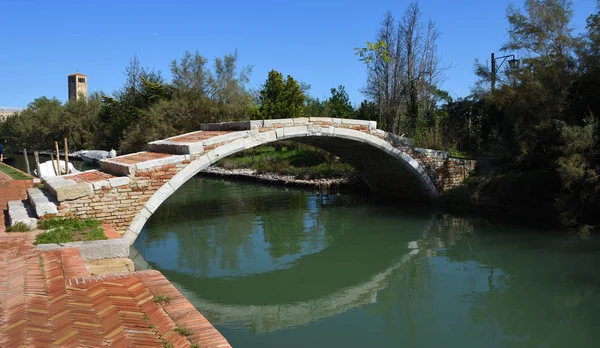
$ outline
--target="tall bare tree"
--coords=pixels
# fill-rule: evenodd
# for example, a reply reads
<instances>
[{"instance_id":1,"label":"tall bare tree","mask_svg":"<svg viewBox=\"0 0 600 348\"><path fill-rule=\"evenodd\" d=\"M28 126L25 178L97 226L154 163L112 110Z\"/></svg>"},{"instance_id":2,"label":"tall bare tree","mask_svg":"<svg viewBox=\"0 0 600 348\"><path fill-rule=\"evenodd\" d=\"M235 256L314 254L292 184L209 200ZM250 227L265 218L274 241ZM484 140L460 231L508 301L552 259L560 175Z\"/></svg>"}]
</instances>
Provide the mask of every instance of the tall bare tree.
<instances>
[{"instance_id":1,"label":"tall bare tree","mask_svg":"<svg viewBox=\"0 0 600 348\"><path fill-rule=\"evenodd\" d=\"M415 136L419 127L424 127L428 118L432 117L433 112L443 69L440 63L437 44L440 35L432 21L423 24L420 8L417 3L413 1L408 7L399 21L395 20L391 12L386 13L382 21L376 44L368 44L367 48L359 49L358 52L368 69L367 85L362 92L372 101L378 104L379 110L379 122L381 127L389 131Z\"/></svg>"}]
</instances>

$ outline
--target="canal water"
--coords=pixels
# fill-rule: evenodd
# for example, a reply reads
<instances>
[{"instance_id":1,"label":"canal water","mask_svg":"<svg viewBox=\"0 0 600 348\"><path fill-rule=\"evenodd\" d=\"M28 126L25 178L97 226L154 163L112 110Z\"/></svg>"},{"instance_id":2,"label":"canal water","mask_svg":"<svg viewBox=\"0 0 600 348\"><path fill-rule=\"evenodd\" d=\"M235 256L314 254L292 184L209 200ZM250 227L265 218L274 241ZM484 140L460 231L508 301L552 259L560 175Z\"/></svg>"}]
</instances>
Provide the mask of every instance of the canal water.
<instances>
[{"instance_id":1,"label":"canal water","mask_svg":"<svg viewBox=\"0 0 600 348\"><path fill-rule=\"evenodd\" d=\"M347 195L323 195L301 190L196 177L189 181L165 202L149 220L131 251L137 268L157 268L218 328L234 347L545 347L597 347L600 339L600 245L596 240L581 240L566 233L492 224L482 219L464 218L416 207L390 206Z\"/></svg>"}]
</instances>

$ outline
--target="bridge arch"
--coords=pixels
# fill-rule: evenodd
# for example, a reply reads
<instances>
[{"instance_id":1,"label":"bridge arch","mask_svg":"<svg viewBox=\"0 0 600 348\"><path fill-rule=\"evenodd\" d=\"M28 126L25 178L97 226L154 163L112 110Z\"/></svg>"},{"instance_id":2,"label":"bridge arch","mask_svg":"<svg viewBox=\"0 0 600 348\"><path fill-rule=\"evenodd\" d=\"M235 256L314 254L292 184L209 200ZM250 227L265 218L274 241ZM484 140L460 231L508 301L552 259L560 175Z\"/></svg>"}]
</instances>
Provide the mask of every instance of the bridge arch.
<instances>
[{"instance_id":1,"label":"bridge arch","mask_svg":"<svg viewBox=\"0 0 600 348\"><path fill-rule=\"evenodd\" d=\"M133 245L146 222L159 206L187 181L203 170L225 157L254 147L284 140L294 140L321 148L336 155L352 164L365 178L367 183L374 192L384 194L394 193L393 196L406 196L412 199L429 200L437 198L439 194L435 185L419 161L380 137L356 129L314 126L291 126L262 131L256 129L239 132L247 132L236 139L206 151L195 158L190 157L191 162L183 168L155 192L135 216L123 236ZM151 149L164 150L171 142L167 140L150 143Z\"/></svg>"},{"instance_id":2,"label":"bridge arch","mask_svg":"<svg viewBox=\"0 0 600 348\"><path fill-rule=\"evenodd\" d=\"M411 140L377 129L375 121L353 120L330 118L301 118L205 124L198 131L148 143L148 151L124 155L101 161L101 169L43 179L47 188L58 203L52 210L40 209L42 213L98 219L105 223L112 224L130 243L134 242L147 220L166 199L192 177L215 162L232 154L258 146L284 140L292 140L316 146L338 156L353 165L365 178L372 191L376 194L414 200L433 200L446 191L459 185L475 167L475 161L451 158L446 152L424 149L414 147Z\"/></svg>"}]
</instances>

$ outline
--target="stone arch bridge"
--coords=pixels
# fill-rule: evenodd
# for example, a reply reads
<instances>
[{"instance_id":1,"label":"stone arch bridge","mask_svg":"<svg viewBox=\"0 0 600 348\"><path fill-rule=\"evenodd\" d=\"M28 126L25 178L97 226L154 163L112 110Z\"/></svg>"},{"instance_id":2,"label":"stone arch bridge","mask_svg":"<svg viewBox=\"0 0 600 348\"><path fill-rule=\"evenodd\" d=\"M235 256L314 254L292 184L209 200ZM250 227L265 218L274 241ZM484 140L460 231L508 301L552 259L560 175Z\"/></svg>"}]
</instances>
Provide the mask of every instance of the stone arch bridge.
<instances>
[{"instance_id":1,"label":"stone arch bridge","mask_svg":"<svg viewBox=\"0 0 600 348\"><path fill-rule=\"evenodd\" d=\"M132 244L142 229L146 221L165 200L188 180L201 171L226 156L257 146L283 140L293 140L318 147L338 156L352 165L363 175L373 193L415 200L433 200L448 190L459 185L475 167L475 161L451 158L446 152L415 148L412 140L377 129L375 121L370 121L330 118L298 118L203 124L202 130L148 143L148 151L120 156L102 161L100 169L45 179L45 187L51 192L43 197L55 203L45 211L44 204L34 206L38 216L53 214L60 216L74 215L83 218L94 218L113 225Z\"/></svg>"}]
</instances>

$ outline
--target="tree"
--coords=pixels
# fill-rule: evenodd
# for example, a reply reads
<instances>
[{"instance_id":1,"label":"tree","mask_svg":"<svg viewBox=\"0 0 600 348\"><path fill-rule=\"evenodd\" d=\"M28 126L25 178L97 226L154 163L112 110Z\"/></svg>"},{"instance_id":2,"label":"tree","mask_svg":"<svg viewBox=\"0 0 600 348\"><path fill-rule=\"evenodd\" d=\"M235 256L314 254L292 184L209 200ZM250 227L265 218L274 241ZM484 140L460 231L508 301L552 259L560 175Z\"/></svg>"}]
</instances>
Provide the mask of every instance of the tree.
<instances>
[{"instance_id":1,"label":"tree","mask_svg":"<svg viewBox=\"0 0 600 348\"><path fill-rule=\"evenodd\" d=\"M141 66L138 58L134 55L129 64L125 69L126 80L122 88L114 93L113 97L103 96L102 101L98 115L99 125L96 134L96 138L95 142L98 147L107 150L112 148L120 150L121 143L126 137L130 129L140 122L140 113L155 103L162 97L166 98L170 98L172 94L172 89L165 82L160 72L150 68Z\"/></svg>"},{"instance_id":2,"label":"tree","mask_svg":"<svg viewBox=\"0 0 600 348\"><path fill-rule=\"evenodd\" d=\"M198 122L217 122L237 120L248 117L252 101L252 96L246 88L252 69L250 65L238 70L238 55L236 50L233 54L227 54L222 58L215 58L214 71L206 67L207 59L201 56L197 50L193 56L188 50L180 61L174 60L171 64L171 70L173 77L172 84L176 90L175 97L179 99L194 100L191 104L201 108L192 110Z\"/></svg>"},{"instance_id":3,"label":"tree","mask_svg":"<svg viewBox=\"0 0 600 348\"><path fill-rule=\"evenodd\" d=\"M502 47L502 51L520 51L529 56L534 56L550 62L559 63L573 55L575 46L579 45L578 41L572 34L573 29L570 25L573 13L571 0L525 0L525 14L513 5L508 6L507 15L509 23L509 41Z\"/></svg>"},{"instance_id":4,"label":"tree","mask_svg":"<svg viewBox=\"0 0 600 348\"><path fill-rule=\"evenodd\" d=\"M379 108L379 126L387 131L405 133L411 136L417 136L424 131L428 124L434 123L436 105L434 98L441 80L442 69L437 54L437 43L439 35L434 23L430 21L425 25L421 22L421 12L417 3L410 3L403 16L397 23L390 11L385 15L375 44L367 43L367 47L357 49L357 53L366 65L368 71L367 84L363 91L369 101L375 102Z\"/></svg>"},{"instance_id":5,"label":"tree","mask_svg":"<svg viewBox=\"0 0 600 348\"><path fill-rule=\"evenodd\" d=\"M306 97L300 84L292 77L288 75L285 80L282 74L275 70L271 70L265 83L260 93L259 102L260 104L255 117L263 119L290 118L301 117L304 111L304 104Z\"/></svg>"},{"instance_id":6,"label":"tree","mask_svg":"<svg viewBox=\"0 0 600 348\"><path fill-rule=\"evenodd\" d=\"M212 71L207 65L207 60L198 53L186 51L182 58L171 62L172 83L165 82L160 73L146 67L141 67L137 57L133 57L125 71L127 79L123 88L115 93L114 97L104 96L99 114L100 126L96 141L103 148L115 148L122 152L138 151L144 148L146 143L157 138L170 136L199 129L202 122L221 122L248 117L252 99L246 88L252 68L248 67L238 70L237 64L238 58L237 52L216 59Z\"/></svg>"},{"instance_id":7,"label":"tree","mask_svg":"<svg viewBox=\"0 0 600 348\"><path fill-rule=\"evenodd\" d=\"M331 88L331 96L326 102L325 109L326 107L326 113L331 117L350 118L354 118L354 108L350 102L348 93L346 91L344 86L341 85L336 88Z\"/></svg>"},{"instance_id":8,"label":"tree","mask_svg":"<svg viewBox=\"0 0 600 348\"><path fill-rule=\"evenodd\" d=\"M600 112L600 104L596 95L600 92L600 54L598 40L600 25L596 14L588 18L587 33L579 37L574 36L571 29L572 3L566 0L526 0L523 10L510 6L507 11L509 26L508 41L502 49L519 54L522 61L522 67L508 75L513 83L503 85L491 93L482 88L475 90L484 114L481 121L481 141L490 144L502 144L502 149L493 153L507 155L499 174L490 178L484 186L488 188L487 196L495 198L498 202L517 203L519 209L527 207L544 207L546 216L558 220L566 226L581 227L581 231L590 231L586 224L600 223L597 213L600 203L597 197L600 190L600 146L597 116ZM489 75L485 67L478 65L476 70L483 81L487 82ZM507 189L512 190L509 194L504 193Z\"/></svg>"},{"instance_id":9,"label":"tree","mask_svg":"<svg viewBox=\"0 0 600 348\"><path fill-rule=\"evenodd\" d=\"M363 100L355 112L355 118L365 120L377 120L378 118L378 112L376 103L367 100Z\"/></svg>"},{"instance_id":10,"label":"tree","mask_svg":"<svg viewBox=\"0 0 600 348\"><path fill-rule=\"evenodd\" d=\"M309 117L327 117L326 111L325 108L326 102L322 101L317 98L307 97L304 113L304 115L308 116Z\"/></svg>"}]
</instances>

